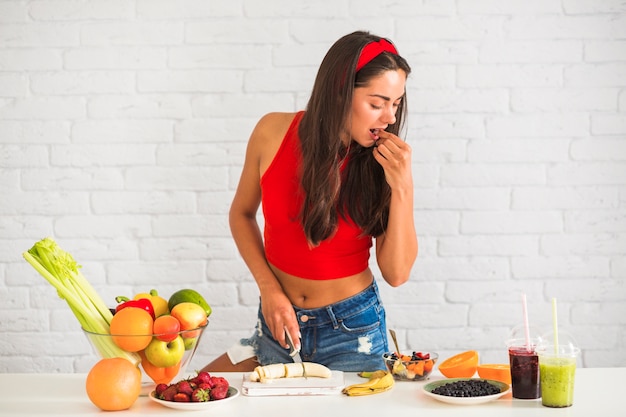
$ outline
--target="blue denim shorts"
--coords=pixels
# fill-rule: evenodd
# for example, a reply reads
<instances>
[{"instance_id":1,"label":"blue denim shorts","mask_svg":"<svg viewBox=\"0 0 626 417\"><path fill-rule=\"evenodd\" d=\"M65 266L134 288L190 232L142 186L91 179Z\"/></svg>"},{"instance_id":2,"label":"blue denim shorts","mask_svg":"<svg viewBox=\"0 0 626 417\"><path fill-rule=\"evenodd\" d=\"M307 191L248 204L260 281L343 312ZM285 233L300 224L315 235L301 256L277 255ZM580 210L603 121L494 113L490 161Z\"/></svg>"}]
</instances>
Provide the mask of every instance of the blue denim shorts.
<instances>
[{"instance_id":1,"label":"blue denim shorts","mask_svg":"<svg viewBox=\"0 0 626 417\"><path fill-rule=\"evenodd\" d=\"M334 370L339 370L348 372L369 371L386 368L381 356L388 350L385 312L375 280L369 287L356 295L333 304L313 309L303 309L293 306L300 326L302 348L300 353L303 360L322 364ZM261 365L292 362L289 351L277 343L266 324L259 306L258 321L253 337L240 339L239 347L251 347Z\"/></svg>"}]
</instances>

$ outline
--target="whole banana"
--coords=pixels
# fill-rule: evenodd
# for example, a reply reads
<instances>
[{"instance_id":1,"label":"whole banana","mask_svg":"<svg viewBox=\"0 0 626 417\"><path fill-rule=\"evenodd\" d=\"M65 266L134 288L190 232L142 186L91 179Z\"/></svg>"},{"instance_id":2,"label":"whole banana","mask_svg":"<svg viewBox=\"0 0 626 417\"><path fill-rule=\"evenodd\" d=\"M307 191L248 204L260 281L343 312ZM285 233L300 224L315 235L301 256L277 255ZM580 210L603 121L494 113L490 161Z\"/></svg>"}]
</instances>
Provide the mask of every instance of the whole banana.
<instances>
[{"instance_id":1,"label":"whole banana","mask_svg":"<svg viewBox=\"0 0 626 417\"><path fill-rule=\"evenodd\" d=\"M369 378L366 382L360 383L347 386L341 391L348 396L359 396L375 394L387 391L393 387L395 382L393 376L390 372L383 370L378 370L371 373L365 373Z\"/></svg>"}]
</instances>

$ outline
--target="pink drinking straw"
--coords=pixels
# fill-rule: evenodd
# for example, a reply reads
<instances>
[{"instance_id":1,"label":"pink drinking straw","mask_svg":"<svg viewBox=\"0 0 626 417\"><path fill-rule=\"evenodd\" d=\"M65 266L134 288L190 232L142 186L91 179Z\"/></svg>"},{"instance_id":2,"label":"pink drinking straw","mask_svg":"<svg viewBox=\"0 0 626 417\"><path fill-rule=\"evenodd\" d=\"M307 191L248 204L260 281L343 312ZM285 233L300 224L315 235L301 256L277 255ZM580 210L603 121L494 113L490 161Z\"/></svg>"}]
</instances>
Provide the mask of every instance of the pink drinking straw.
<instances>
[{"instance_id":1,"label":"pink drinking straw","mask_svg":"<svg viewBox=\"0 0 626 417\"><path fill-rule=\"evenodd\" d=\"M527 306L527 302L525 293L523 293L522 296L523 315L524 321L524 326L526 342L526 348L528 352L531 352L530 335L528 317Z\"/></svg>"}]
</instances>

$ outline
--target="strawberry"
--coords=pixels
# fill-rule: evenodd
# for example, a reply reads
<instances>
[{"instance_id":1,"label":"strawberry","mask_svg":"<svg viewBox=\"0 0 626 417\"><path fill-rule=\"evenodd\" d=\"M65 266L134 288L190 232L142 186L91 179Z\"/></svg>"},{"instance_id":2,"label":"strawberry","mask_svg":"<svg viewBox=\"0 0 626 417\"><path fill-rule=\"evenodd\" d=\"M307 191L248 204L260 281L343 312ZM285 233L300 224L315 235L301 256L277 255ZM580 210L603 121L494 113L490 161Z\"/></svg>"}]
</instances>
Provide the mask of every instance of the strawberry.
<instances>
[{"instance_id":1,"label":"strawberry","mask_svg":"<svg viewBox=\"0 0 626 417\"><path fill-rule=\"evenodd\" d=\"M191 396L191 401L194 402L205 402L210 400L210 398L209 391L204 389L196 388L193 392Z\"/></svg>"},{"instance_id":2,"label":"strawberry","mask_svg":"<svg viewBox=\"0 0 626 417\"><path fill-rule=\"evenodd\" d=\"M194 379L197 384L206 383L210 381L211 377L211 376L208 372L204 371L200 371Z\"/></svg>"},{"instance_id":3,"label":"strawberry","mask_svg":"<svg viewBox=\"0 0 626 417\"><path fill-rule=\"evenodd\" d=\"M430 358L430 354L428 353L417 352L413 352L413 358L410 360L428 359Z\"/></svg>"},{"instance_id":4,"label":"strawberry","mask_svg":"<svg viewBox=\"0 0 626 417\"><path fill-rule=\"evenodd\" d=\"M229 384L227 380L223 377L219 377L213 376L211 378L210 376L211 383L212 383L214 387L222 385L224 385L228 388Z\"/></svg>"},{"instance_id":5,"label":"strawberry","mask_svg":"<svg viewBox=\"0 0 626 417\"><path fill-rule=\"evenodd\" d=\"M206 382L198 384L197 388L200 389L209 390L214 387L213 386L212 384L208 382Z\"/></svg>"},{"instance_id":6,"label":"strawberry","mask_svg":"<svg viewBox=\"0 0 626 417\"><path fill-rule=\"evenodd\" d=\"M178 392L178 391L175 385L169 385L161 394L159 398L160 398L167 401L174 401L174 397Z\"/></svg>"},{"instance_id":7,"label":"strawberry","mask_svg":"<svg viewBox=\"0 0 626 417\"><path fill-rule=\"evenodd\" d=\"M160 397L163 392L167 389L168 385L163 383L159 383L155 388L155 392L158 398L159 397Z\"/></svg>"},{"instance_id":8,"label":"strawberry","mask_svg":"<svg viewBox=\"0 0 626 417\"><path fill-rule=\"evenodd\" d=\"M190 382L186 380L182 380L177 383L176 382L176 387L179 393L183 393L188 396L189 396L193 393L193 389L191 386Z\"/></svg>"},{"instance_id":9,"label":"strawberry","mask_svg":"<svg viewBox=\"0 0 626 417\"><path fill-rule=\"evenodd\" d=\"M184 393L180 392L179 392L174 395L173 401L178 402L190 402L190 396Z\"/></svg>"},{"instance_id":10,"label":"strawberry","mask_svg":"<svg viewBox=\"0 0 626 417\"><path fill-rule=\"evenodd\" d=\"M212 400L220 400L226 398L228 391L229 386L227 385L216 385L215 387L210 390L210 396Z\"/></svg>"}]
</instances>

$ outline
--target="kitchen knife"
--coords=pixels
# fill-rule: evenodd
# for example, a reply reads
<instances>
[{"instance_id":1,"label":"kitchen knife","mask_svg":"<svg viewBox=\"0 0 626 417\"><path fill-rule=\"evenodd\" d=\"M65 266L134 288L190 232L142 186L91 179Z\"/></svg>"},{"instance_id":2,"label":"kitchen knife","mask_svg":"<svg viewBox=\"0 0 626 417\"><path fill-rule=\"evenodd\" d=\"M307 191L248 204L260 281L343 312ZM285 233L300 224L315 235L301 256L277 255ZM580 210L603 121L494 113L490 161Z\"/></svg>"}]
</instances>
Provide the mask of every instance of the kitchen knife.
<instances>
[{"instance_id":1,"label":"kitchen knife","mask_svg":"<svg viewBox=\"0 0 626 417\"><path fill-rule=\"evenodd\" d=\"M292 338L290 334L285 327L285 333L287 341L291 349L290 355L295 363L302 363L302 359L299 352L301 350L296 348Z\"/></svg>"}]
</instances>

